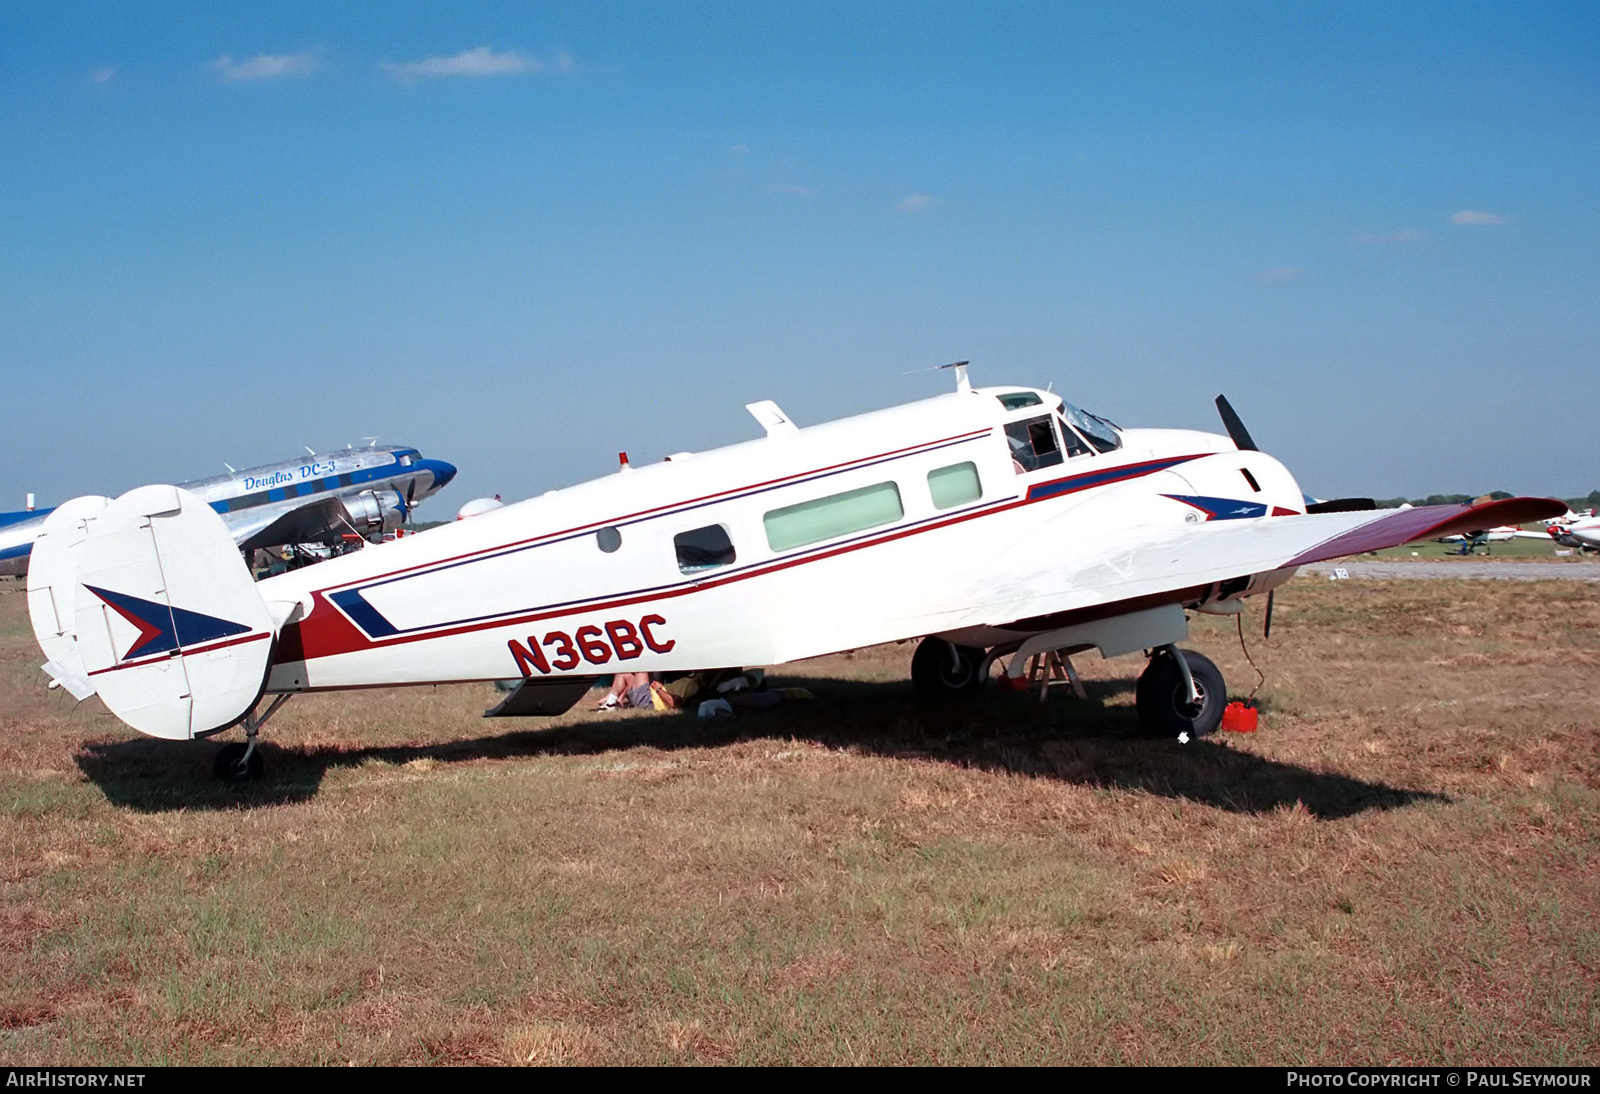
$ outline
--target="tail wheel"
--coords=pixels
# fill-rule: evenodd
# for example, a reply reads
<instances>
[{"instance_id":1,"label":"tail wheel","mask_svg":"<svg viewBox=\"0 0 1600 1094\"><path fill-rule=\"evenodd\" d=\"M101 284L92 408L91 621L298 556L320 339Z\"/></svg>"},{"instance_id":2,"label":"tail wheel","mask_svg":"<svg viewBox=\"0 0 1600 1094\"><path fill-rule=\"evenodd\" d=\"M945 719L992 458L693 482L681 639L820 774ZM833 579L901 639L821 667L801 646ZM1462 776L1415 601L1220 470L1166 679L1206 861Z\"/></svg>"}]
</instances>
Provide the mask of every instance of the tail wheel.
<instances>
[{"instance_id":1,"label":"tail wheel","mask_svg":"<svg viewBox=\"0 0 1600 1094\"><path fill-rule=\"evenodd\" d=\"M232 742L222 746L215 755L213 770L215 777L226 783L235 784L259 780L263 772L263 759L259 749L250 752L248 762L244 761L249 745L241 742Z\"/></svg>"},{"instance_id":2,"label":"tail wheel","mask_svg":"<svg viewBox=\"0 0 1600 1094\"><path fill-rule=\"evenodd\" d=\"M932 700L947 700L971 695L979 689L983 682L979 672L986 655L984 650L972 647L958 646L943 639L928 637L920 643L913 657L911 667L912 682L920 697Z\"/></svg>"},{"instance_id":3,"label":"tail wheel","mask_svg":"<svg viewBox=\"0 0 1600 1094\"><path fill-rule=\"evenodd\" d=\"M1191 650L1181 651L1195 685L1198 702L1190 701L1182 673L1170 654L1164 650L1157 650L1136 685L1136 706L1141 726L1152 735L1173 736L1183 733L1198 737L1214 733L1219 726L1226 703L1226 685L1220 670L1208 657Z\"/></svg>"}]
</instances>

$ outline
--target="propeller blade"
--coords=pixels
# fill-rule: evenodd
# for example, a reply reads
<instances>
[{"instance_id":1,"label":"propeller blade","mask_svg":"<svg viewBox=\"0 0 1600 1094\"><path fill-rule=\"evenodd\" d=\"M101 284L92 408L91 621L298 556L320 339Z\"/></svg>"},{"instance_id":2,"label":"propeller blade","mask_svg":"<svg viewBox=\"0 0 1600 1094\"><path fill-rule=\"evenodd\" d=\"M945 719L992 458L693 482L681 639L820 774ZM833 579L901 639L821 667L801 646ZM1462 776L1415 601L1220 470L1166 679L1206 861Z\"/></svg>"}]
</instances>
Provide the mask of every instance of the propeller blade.
<instances>
[{"instance_id":1,"label":"propeller blade","mask_svg":"<svg viewBox=\"0 0 1600 1094\"><path fill-rule=\"evenodd\" d=\"M1269 595L1264 615L1263 632L1263 640L1269 639L1271 629L1275 596L1275 589L1269 591Z\"/></svg>"},{"instance_id":2,"label":"propeller blade","mask_svg":"<svg viewBox=\"0 0 1600 1094\"><path fill-rule=\"evenodd\" d=\"M1239 450L1258 451L1258 447L1249 434L1239 417L1233 409L1225 396L1219 394L1215 402L1227 432Z\"/></svg>"}]
</instances>

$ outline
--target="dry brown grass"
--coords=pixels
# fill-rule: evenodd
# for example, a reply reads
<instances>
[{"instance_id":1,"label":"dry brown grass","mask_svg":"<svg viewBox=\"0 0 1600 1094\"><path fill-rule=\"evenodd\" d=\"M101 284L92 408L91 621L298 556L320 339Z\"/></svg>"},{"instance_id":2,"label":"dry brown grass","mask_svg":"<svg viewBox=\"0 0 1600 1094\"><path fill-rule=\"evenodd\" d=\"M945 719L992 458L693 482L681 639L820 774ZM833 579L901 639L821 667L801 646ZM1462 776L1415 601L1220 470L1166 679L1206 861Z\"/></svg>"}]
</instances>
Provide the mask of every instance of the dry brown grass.
<instances>
[{"instance_id":1,"label":"dry brown grass","mask_svg":"<svg viewBox=\"0 0 1600 1094\"><path fill-rule=\"evenodd\" d=\"M1272 643L1251 646L1267 676L1263 733L1190 744L1132 739L1131 660L1081 663L1091 700L1000 695L953 710L918 706L904 680L910 645L862 651L782 669L818 698L711 727L677 715L571 713L553 722L482 722L487 687L431 688L296 698L268 727L267 780L239 792L212 785L209 746L138 740L97 707L44 691L19 591L0 590L0 1058L9 1063L1072 1063L1596 1062L1600 1043L1600 747L1600 611L1591 585L1300 581L1281 595ZM1194 638L1242 693L1254 682L1228 621L1199 620Z\"/></svg>"}]
</instances>

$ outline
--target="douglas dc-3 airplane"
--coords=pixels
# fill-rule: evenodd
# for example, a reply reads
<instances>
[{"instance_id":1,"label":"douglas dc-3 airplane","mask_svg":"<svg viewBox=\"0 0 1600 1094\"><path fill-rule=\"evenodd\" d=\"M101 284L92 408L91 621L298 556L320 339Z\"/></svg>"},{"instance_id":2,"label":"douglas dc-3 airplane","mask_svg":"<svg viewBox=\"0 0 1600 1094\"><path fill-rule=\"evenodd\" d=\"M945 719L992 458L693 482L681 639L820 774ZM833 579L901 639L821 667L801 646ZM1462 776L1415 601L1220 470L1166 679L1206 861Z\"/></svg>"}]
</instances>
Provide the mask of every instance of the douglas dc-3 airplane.
<instances>
[{"instance_id":1,"label":"douglas dc-3 airplane","mask_svg":"<svg viewBox=\"0 0 1600 1094\"><path fill-rule=\"evenodd\" d=\"M293 544L330 543L349 533L376 540L405 523L414 505L450 483L457 469L444 461L423 459L413 447L371 445L270 464L179 485L219 514L240 551ZM52 510L0 513L0 575L27 574L33 543Z\"/></svg>"},{"instance_id":2,"label":"douglas dc-3 airplane","mask_svg":"<svg viewBox=\"0 0 1600 1094\"><path fill-rule=\"evenodd\" d=\"M1236 415L1218 399L1230 436L1178 430L1122 429L1038 389L972 386L957 366L957 392L801 430L772 402L750 404L765 438L620 472L254 584L219 516L198 497L169 485L138 488L116 499L81 498L52 513L36 546L28 593L31 621L53 677L80 699L95 692L117 717L150 736L188 740L242 724L247 740L219 752L215 769L226 779L258 775L257 729L296 692L519 677L551 713L568 708L600 673L774 664L894 640L921 638L910 671L924 695L961 695L979 687L996 661L1014 678L1034 652L1099 650L1103 656L1150 651L1136 694L1140 720L1163 733L1205 733L1216 726L1227 697L1220 672L1203 656L1179 649L1190 611L1230 614L1289 579L1299 565L1454 532L1564 513L1562 504L1538 498L1384 511L1336 501L1308 508L1294 477L1275 459L1257 450Z\"/></svg>"}]
</instances>

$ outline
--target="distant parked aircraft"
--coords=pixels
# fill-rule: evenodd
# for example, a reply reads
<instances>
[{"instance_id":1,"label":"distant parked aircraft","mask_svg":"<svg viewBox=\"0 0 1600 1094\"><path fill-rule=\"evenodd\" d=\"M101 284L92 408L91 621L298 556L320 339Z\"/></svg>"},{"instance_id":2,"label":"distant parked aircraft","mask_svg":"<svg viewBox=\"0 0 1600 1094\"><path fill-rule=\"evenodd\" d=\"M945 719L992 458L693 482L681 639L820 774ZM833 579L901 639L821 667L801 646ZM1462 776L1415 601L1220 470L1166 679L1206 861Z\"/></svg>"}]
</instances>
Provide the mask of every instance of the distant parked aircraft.
<instances>
[{"instance_id":1,"label":"distant parked aircraft","mask_svg":"<svg viewBox=\"0 0 1600 1094\"><path fill-rule=\"evenodd\" d=\"M244 551L290 544L335 543L348 533L375 541L407 521L413 506L451 482L457 469L445 461L425 459L412 447L371 445L280 462L180 484L221 516L238 547ZM52 510L28 510L0 514L0 575L26 574L34 541Z\"/></svg>"},{"instance_id":2,"label":"distant parked aircraft","mask_svg":"<svg viewBox=\"0 0 1600 1094\"><path fill-rule=\"evenodd\" d=\"M1586 551L1600 551L1600 518L1591 510L1581 516L1570 511L1566 516L1546 523L1547 534L1556 542L1564 546Z\"/></svg>"}]
</instances>

